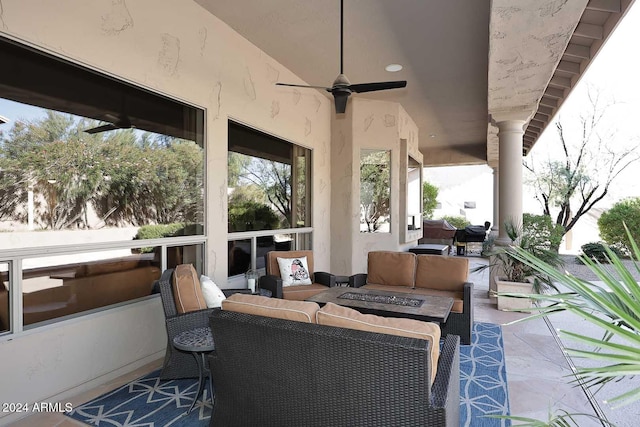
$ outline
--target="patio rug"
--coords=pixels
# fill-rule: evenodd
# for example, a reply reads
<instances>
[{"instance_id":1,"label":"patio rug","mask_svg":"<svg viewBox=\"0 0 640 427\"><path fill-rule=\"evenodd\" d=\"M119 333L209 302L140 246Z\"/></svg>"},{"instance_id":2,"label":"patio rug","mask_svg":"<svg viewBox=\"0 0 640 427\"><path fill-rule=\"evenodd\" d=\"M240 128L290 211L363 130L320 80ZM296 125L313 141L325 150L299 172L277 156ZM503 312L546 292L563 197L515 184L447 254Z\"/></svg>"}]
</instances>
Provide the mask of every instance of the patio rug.
<instances>
[{"instance_id":1,"label":"patio rug","mask_svg":"<svg viewBox=\"0 0 640 427\"><path fill-rule=\"evenodd\" d=\"M511 426L510 420L504 420L486 417L486 415L509 415L509 405L507 379L501 326L495 324L475 322L472 336L473 340L471 345L460 345L461 382L460 387L460 425L466 427L504 427Z\"/></svg>"},{"instance_id":2,"label":"patio rug","mask_svg":"<svg viewBox=\"0 0 640 427\"><path fill-rule=\"evenodd\" d=\"M93 426L144 426L149 427L172 426L208 426L212 408L209 389L205 386L205 401L199 400L189 415L185 414L197 389L197 380L193 379L160 381L158 370L75 408L67 416ZM506 375L501 326L488 323L474 323L474 339L472 345L461 345L460 425L474 427L510 426L509 421L484 417L489 414L509 415Z\"/></svg>"}]
</instances>

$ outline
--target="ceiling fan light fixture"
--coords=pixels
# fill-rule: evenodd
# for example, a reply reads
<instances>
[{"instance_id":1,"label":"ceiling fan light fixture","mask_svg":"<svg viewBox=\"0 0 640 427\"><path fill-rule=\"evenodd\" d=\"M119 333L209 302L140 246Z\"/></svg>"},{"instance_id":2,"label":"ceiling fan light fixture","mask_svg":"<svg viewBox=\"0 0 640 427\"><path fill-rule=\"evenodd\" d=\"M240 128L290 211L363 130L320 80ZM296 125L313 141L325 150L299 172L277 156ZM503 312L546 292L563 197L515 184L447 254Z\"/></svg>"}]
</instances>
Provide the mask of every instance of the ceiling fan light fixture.
<instances>
[{"instance_id":1,"label":"ceiling fan light fixture","mask_svg":"<svg viewBox=\"0 0 640 427\"><path fill-rule=\"evenodd\" d=\"M392 81L351 84L343 72L343 58L344 54L343 47L343 6L344 0L340 0L340 73L331 87L315 86L292 84L276 82L275 84L279 86L300 87L319 89L329 92L334 97L336 113L340 114L345 113L348 99L352 93L361 93L403 88L407 85L407 81ZM398 66L397 72L403 67L397 64L390 64Z\"/></svg>"},{"instance_id":2,"label":"ceiling fan light fixture","mask_svg":"<svg viewBox=\"0 0 640 427\"><path fill-rule=\"evenodd\" d=\"M385 67L385 70L389 72L397 72L402 70L403 68L404 67L400 64L398 64L392 63L394 64L390 64Z\"/></svg>"}]
</instances>

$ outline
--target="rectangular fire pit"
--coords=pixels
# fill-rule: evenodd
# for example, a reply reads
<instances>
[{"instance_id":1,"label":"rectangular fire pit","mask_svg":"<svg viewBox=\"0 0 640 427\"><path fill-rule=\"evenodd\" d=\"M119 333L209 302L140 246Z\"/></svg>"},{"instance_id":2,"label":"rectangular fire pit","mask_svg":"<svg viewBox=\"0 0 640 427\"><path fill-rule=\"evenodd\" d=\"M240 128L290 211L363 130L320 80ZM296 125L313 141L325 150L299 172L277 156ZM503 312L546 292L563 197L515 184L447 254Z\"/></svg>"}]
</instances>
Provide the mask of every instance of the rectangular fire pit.
<instances>
[{"instance_id":1,"label":"rectangular fire pit","mask_svg":"<svg viewBox=\"0 0 640 427\"><path fill-rule=\"evenodd\" d=\"M392 317L401 317L434 322L445 323L453 305L453 299L448 297L426 295L357 288L333 287L306 300L324 305L329 302L355 309L363 313Z\"/></svg>"},{"instance_id":2,"label":"rectangular fire pit","mask_svg":"<svg viewBox=\"0 0 640 427\"><path fill-rule=\"evenodd\" d=\"M414 307L420 307L424 301L420 299L408 297L402 297L386 295L381 295L367 294L350 292L346 292L341 295L338 298L353 300L358 300L362 301L379 303L386 304L393 304Z\"/></svg>"}]
</instances>

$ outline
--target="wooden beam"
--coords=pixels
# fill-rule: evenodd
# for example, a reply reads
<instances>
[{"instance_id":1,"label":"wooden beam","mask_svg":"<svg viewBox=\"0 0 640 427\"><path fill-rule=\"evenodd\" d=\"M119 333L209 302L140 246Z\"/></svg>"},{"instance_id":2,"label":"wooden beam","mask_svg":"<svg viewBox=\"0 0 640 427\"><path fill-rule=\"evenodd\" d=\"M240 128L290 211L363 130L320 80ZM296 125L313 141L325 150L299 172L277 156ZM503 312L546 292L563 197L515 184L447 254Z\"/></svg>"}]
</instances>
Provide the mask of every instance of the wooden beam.
<instances>
[{"instance_id":1,"label":"wooden beam","mask_svg":"<svg viewBox=\"0 0 640 427\"><path fill-rule=\"evenodd\" d=\"M554 109L547 106L542 106L542 105L538 107L538 112L544 114L548 116L552 116L554 111Z\"/></svg>"},{"instance_id":2,"label":"wooden beam","mask_svg":"<svg viewBox=\"0 0 640 427\"><path fill-rule=\"evenodd\" d=\"M580 72L580 64L577 63L564 60L561 60L559 64L558 65L557 70L573 74L579 74Z\"/></svg>"},{"instance_id":3,"label":"wooden beam","mask_svg":"<svg viewBox=\"0 0 640 427\"><path fill-rule=\"evenodd\" d=\"M590 47L588 46L579 45L574 43L569 43L564 53L564 55L582 59L590 59L591 56Z\"/></svg>"},{"instance_id":4,"label":"wooden beam","mask_svg":"<svg viewBox=\"0 0 640 427\"><path fill-rule=\"evenodd\" d=\"M575 31L574 32L574 36L584 37L596 40L602 40L604 32L603 27L599 25L583 23L579 23Z\"/></svg>"},{"instance_id":5,"label":"wooden beam","mask_svg":"<svg viewBox=\"0 0 640 427\"><path fill-rule=\"evenodd\" d=\"M530 122L530 126L533 126L541 129L545 129L544 128L546 124L547 123L537 120L531 120Z\"/></svg>"},{"instance_id":6,"label":"wooden beam","mask_svg":"<svg viewBox=\"0 0 640 427\"><path fill-rule=\"evenodd\" d=\"M621 4L620 0L590 0L587 5L586 9L603 12L616 13L621 13Z\"/></svg>"},{"instance_id":7,"label":"wooden beam","mask_svg":"<svg viewBox=\"0 0 640 427\"><path fill-rule=\"evenodd\" d=\"M542 133L543 128L539 127L535 124L531 124L530 122L527 129L533 132L540 134Z\"/></svg>"},{"instance_id":8,"label":"wooden beam","mask_svg":"<svg viewBox=\"0 0 640 427\"><path fill-rule=\"evenodd\" d=\"M564 98L564 90L556 88L548 87L545 92L544 95L552 98L560 99Z\"/></svg>"},{"instance_id":9,"label":"wooden beam","mask_svg":"<svg viewBox=\"0 0 640 427\"><path fill-rule=\"evenodd\" d=\"M546 96L543 96L540 101L540 105L546 106L548 107L557 108L557 100L555 99L550 98Z\"/></svg>"},{"instance_id":10,"label":"wooden beam","mask_svg":"<svg viewBox=\"0 0 640 427\"><path fill-rule=\"evenodd\" d=\"M553 76L550 81L549 84L551 86L570 89L571 87L571 79L566 77L557 76Z\"/></svg>"}]
</instances>

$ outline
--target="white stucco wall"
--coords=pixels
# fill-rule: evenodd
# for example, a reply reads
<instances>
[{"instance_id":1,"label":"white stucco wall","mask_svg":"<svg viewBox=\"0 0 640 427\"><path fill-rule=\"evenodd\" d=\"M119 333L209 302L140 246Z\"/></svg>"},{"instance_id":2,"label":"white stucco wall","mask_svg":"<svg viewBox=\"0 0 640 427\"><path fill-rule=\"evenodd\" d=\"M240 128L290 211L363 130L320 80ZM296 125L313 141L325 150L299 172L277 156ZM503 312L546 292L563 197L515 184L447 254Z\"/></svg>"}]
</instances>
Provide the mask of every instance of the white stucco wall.
<instances>
[{"instance_id":1,"label":"white stucco wall","mask_svg":"<svg viewBox=\"0 0 640 427\"><path fill-rule=\"evenodd\" d=\"M155 296L145 300L27 331L11 340L0 340L0 402L9 403L62 402L78 393L88 390L164 356L166 345L166 333L164 327L164 316L159 297ZM20 413L0 412L0 425L6 425L30 413Z\"/></svg>"},{"instance_id":2,"label":"white stucco wall","mask_svg":"<svg viewBox=\"0 0 640 427\"><path fill-rule=\"evenodd\" d=\"M318 270L330 270L330 181L331 101L317 91L277 87L274 82L304 83L294 75L191 0L93 0L68 0L52 2L29 0L2 0L0 11L0 34L73 61L205 109L206 113L206 225L208 232L206 273L224 288L227 274L227 143L228 118L313 150L313 237L314 261ZM163 349L165 336L163 315L155 298L153 303L134 304L123 312L61 323L34 333L25 333L0 342L0 357L3 361L0 376L0 401L37 401L83 384L108 372L118 372L142 359L154 356Z\"/></svg>"},{"instance_id":3,"label":"white stucco wall","mask_svg":"<svg viewBox=\"0 0 640 427\"><path fill-rule=\"evenodd\" d=\"M404 227L400 231L400 192L401 139L406 139L408 152L421 162L422 156L418 151L418 129L411 118L398 103L387 102L351 97L345 117L334 120L333 125L334 146L332 156L335 178L332 184L332 231L334 238L332 244L332 272L339 274L363 273L367 271L367 252L378 250L402 250L415 245L416 241L403 243ZM359 166L361 149L370 149L391 150L391 221L389 233L359 233L360 205L360 179Z\"/></svg>"}]
</instances>

